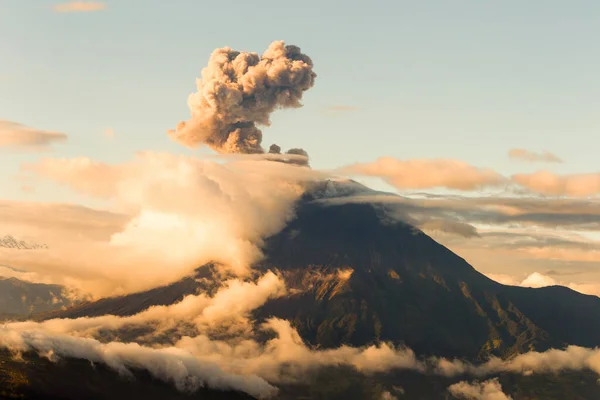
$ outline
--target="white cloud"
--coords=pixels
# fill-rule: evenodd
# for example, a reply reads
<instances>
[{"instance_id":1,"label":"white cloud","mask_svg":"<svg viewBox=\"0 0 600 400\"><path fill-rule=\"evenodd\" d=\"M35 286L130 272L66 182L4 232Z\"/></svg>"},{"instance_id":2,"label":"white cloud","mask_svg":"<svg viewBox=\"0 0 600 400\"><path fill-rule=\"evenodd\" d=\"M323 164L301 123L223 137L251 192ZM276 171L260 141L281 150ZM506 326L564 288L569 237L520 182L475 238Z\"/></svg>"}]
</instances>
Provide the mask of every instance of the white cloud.
<instances>
[{"instance_id":1,"label":"white cloud","mask_svg":"<svg viewBox=\"0 0 600 400\"><path fill-rule=\"evenodd\" d=\"M114 165L97 162L87 158L62 159L46 158L24 166L24 171L70 187L81 194L111 200L127 217L121 228L103 240L81 240L75 243L72 236L60 236L49 226L32 224L39 229L37 241L48 242L50 248L42 257L29 254L14 256L11 260L11 265L33 272L40 272L81 280L80 288L98 296L143 290L171 282L191 273L196 268L210 261L222 264L238 274L246 274L250 264L258 260L262 255L259 249L263 238L278 232L293 215L293 204L303 191L305 182L324 176L310 169L271 161L233 158L224 163L161 153L144 152L139 154L130 162Z\"/></svg>"},{"instance_id":2,"label":"white cloud","mask_svg":"<svg viewBox=\"0 0 600 400\"><path fill-rule=\"evenodd\" d=\"M483 382L479 382L469 383L464 381L451 385L448 389L453 396L464 399L471 400L510 400L513 398L504 393L500 384L497 379L494 379Z\"/></svg>"},{"instance_id":3,"label":"white cloud","mask_svg":"<svg viewBox=\"0 0 600 400\"><path fill-rule=\"evenodd\" d=\"M523 280L520 280L512 276L503 274L486 274L487 277L497 282L508 285L535 288L545 287L558 285L567 287L578 292L585 294L600 296L600 284L588 283L579 283L564 281L558 281L550 276L537 272L533 272Z\"/></svg>"}]
</instances>

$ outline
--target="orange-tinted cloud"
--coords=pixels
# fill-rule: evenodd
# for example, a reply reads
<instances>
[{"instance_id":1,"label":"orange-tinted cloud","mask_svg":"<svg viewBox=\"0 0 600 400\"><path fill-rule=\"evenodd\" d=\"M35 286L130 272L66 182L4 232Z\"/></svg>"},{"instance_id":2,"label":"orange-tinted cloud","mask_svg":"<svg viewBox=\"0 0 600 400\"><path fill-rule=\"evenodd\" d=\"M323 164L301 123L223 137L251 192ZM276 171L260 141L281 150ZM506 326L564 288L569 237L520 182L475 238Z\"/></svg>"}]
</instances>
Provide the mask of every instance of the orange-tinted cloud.
<instances>
[{"instance_id":1,"label":"orange-tinted cloud","mask_svg":"<svg viewBox=\"0 0 600 400\"><path fill-rule=\"evenodd\" d=\"M64 13L75 12L91 12L100 11L106 9L107 5L103 2L85 1L73 1L64 3L56 4L52 9L56 12Z\"/></svg>"},{"instance_id":2,"label":"orange-tinted cloud","mask_svg":"<svg viewBox=\"0 0 600 400\"><path fill-rule=\"evenodd\" d=\"M412 189L445 188L461 190L465 191L478 189L488 186L498 186L506 183L506 178L490 169L479 168L458 160L446 159L423 159L401 160L390 157L383 157L371 163L359 163L342 168L340 172L352 175L362 175L379 177L399 189Z\"/></svg>"},{"instance_id":3,"label":"orange-tinted cloud","mask_svg":"<svg viewBox=\"0 0 600 400\"><path fill-rule=\"evenodd\" d=\"M119 230L100 240L86 238L74 244L71 236L57 234L51 225L37 224L39 241L49 242L50 249L41 257L37 254L12 254L9 265L29 271L70 277L78 281L80 290L99 296L143 290L176 280L190 273L200 265L213 260L239 274L249 273L248 267L262 255L260 249L262 238L278 232L293 215L293 204L304 188L300 183L322 177L317 171L283 163L260 160L242 161L234 158L226 164L189 157L161 153L145 152L137 155L132 161L120 164L108 164L81 157L72 159L45 158L23 167L24 171L69 187L82 194L97 198L111 199L128 217Z\"/></svg>"},{"instance_id":4,"label":"orange-tinted cloud","mask_svg":"<svg viewBox=\"0 0 600 400\"><path fill-rule=\"evenodd\" d=\"M512 176L512 180L518 184L528 189L542 194L549 195L580 197L592 196L600 193L600 173L589 173L583 174L561 175L556 174L546 171L539 171L531 174L516 174Z\"/></svg>"},{"instance_id":5,"label":"orange-tinted cloud","mask_svg":"<svg viewBox=\"0 0 600 400\"><path fill-rule=\"evenodd\" d=\"M22 150L47 151L54 144L64 142L68 139L65 133L46 131L28 127L19 123L5 120L0 120L0 148L4 147Z\"/></svg>"},{"instance_id":6,"label":"orange-tinted cloud","mask_svg":"<svg viewBox=\"0 0 600 400\"><path fill-rule=\"evenodd\" d=\"M539 153L529 151L525 149L514 148L509 150L508 154L509 158L522 161L533 162L561 163L564 161L561 158L554 154L546 151Z\"/></svg>"},{"instance_id":7,"label":"orange-tinted cloud","mask_svg":"<svg viewBox=\"0 0 600 400\"><path fill-rule=\"evenodd\" d=\"M358 107L350 105L333 105L324 108L322 112L326 115L332 116L339 115L344 115L350 113L356 112L360 109Z\"/></svg>"}]
</instances>

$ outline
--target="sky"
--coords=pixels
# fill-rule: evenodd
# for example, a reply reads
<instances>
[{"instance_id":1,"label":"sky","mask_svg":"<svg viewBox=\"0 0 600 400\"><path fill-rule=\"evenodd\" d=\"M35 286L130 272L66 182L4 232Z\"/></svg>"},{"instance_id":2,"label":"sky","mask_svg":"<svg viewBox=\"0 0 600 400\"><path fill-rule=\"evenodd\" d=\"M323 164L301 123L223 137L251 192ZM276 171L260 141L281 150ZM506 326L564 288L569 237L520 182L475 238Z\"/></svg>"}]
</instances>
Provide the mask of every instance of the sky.
<instances>
[{"instance_id":1,"label":"sky","mask_svg":"<svg viewBox=\"0 0 600 400\"><path fill-rule=\"evenodd\" d=\"M0 0L0 120L56 134L50 145L16 144L0 138L0 199L19 202L38 201L105 207L105 201L70 189L55 182L23 175L23 166L38 163L41 157L66 158L84 157L104 163L127 163L139 150L188 155L212 155L210 148L188 149L175 142L165 133L190 116L186 98L196 90L195 81L214 49L226 46L243 51L262 53L274 39L299 46L312 59L317 76L314 86L303 95L303 108L277 111L271 116L272 126L263 129L265 146L275 142L283 148L302 147L308 151L313 170L327 170L347 166L371 187L393 191L424 191L443 195L500 196L493 207L500 208L503 196L512 196L496 178L544 171L556 175L514 180L536 195L548 196L537 204L558 204L557 197L576 197L577 206L594 210L582 214L562 204L544 221L511 228L510 234L527 232L527 240L549 243L549 236L576 240L560 249L577 248L577 256L543 255L556 248L528 246L527 257L522 257L514 236L499 243L503 227L463 214L458 221L495 234L474 240L441 235L438 239L485 271L519 283L532 274L567 269L578 273L577 277L561 278L560 283L596 284L600 256L597 197L600 185L596 149L600 144L598 109L600 105L600 53L596 51L600 28L600 4L596 1L409 1L331 2L231 1L227 2L106 0L78 7L52 0ZM381 157L403 160L451 159L489 171L482 176L475 170L475 184L437 182L408 184L399 170L409 170L419 177L451 170L464 177L473 171L448 164L402 164L382 166L374 163ZM548 190L548 179L591 173L584 182L564 181ZM456 200L445 198L446 215L456 215ZM564 217L558 225L549 224L550 216L570 215L579 225ZM488 249L503 245L503 258L491 258ZM593 227L580 222L589 217Z\"/></svg>"}]
</instances>

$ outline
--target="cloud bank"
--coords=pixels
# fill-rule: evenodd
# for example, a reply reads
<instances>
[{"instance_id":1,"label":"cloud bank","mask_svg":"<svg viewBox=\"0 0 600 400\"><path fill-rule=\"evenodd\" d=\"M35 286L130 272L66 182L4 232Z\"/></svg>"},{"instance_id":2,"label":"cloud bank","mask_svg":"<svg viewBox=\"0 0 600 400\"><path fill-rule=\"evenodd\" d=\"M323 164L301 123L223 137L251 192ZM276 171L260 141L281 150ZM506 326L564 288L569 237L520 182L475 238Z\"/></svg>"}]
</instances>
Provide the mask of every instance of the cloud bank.
<instances>
[{"instance_id":1,"label":"cloud bank","mask_svg":"<svg viewBox=\"0 0 600 400\"><path fill-rule=\"evenodd\" d=\"M96 162L87 158L64 159L48 158L24 166L24 172L65 185L84 195L110 201L123 217L97 241L87 237L60 236L47 230L32 218L22 229L37 234L37 241L47 242L49 248L43 257L14 254L9 258L10 265L32 272L48 274L80 281L80 289L98 296L144 290L179 279L207 262L217 262L236 274L248 274L249 266L260 259L262 239L278 232L293 215L293 204L303 192L306 183L324 177L319 173L303 167L263 160L227 160L223 163L196 158L160 153L145 152L137 155L132 161L115 165ZM108 260L102 254L112 254ZM79 250L73 253L74 245ZM102 268L97 267L101 259Z\"/></svg>"}]
</instances>

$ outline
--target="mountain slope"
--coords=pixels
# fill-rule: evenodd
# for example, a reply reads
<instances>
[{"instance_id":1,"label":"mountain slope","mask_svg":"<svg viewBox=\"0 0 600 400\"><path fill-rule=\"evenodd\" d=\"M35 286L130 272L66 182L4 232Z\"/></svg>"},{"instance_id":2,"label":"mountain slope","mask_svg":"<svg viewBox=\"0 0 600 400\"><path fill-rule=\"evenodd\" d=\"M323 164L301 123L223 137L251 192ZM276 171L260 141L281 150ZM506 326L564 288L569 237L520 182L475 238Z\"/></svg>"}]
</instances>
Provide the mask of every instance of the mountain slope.
<instances>
[{"instance_id":1,"label":"mountain slope","mask_svg":"<svg viewBox=\"0 0 600 400\"><path fill-rule=\"evenodd\" d=\"M335 290L327 289L325 281L300 294L271 301L256 314L259 318L272 314L292 320L304 339L316 345L330 347L345 343L360 345L376 340L402 342L420 354L480 358L493 354L504 356L534 349L541 350L567 343L591 346L600 343L600 298L583 295L565 288L528 289L501 285L480 274L464 260L413 227L402 222L386 223L382 209L368 204L349 204L326 206L317 203L305 202L298 208L297 217L281 232L268 240L265 251L267 258L260 268L279 268L287 275L290 287L302 289L308 275L332 276L340 271L351 271L351 275Z\"/></svg>"},{"instance_id":2,"label":"mountain slope","mask_svg":"<svg viewBox=\"0 0 600 400\"><path fill-rule=\"evenodd\" d=\"M391 220L382 206L349 202L323 203L319 199L366 194L378 195L355 183L329 183L319 184L298 202L295 218L281 232L266 240L264 248L265 259L254 267L258 270L276 269L281 272L293 294L269 301L253 315L258 321L271 315L290 320L307 342L320 347L335 347L345 343L357 346L380 341L409 345L417 354L480 359L493 355L505 357L531 350L539 350L571 344L593 347L600 344L600 298L581 294L562 287L531 289L501 285L479 273L463 259L409 224ZM108 314L131 315L155 304L168 304L178 301L186 294L211 289L191 277L171 285L146 292L82 305L65 311L48 314L43 318L90 316ZM200 275L210 278L212 269L204 267L197 270Z\"/></svg>"},{"instance_id":3,"label":"mountain slope","mask_svg":"<svg viewBox=\"0 0 600 400\"><path fill-rule=\"evenodd\" d=\"M66 294L63 287L59 285L55 285L26 282L15 278L4 278L0 277L0 320L2 315L25 316L32 314L65 308L74 304L73 300Z\"/></svg>"}]
</instances>

